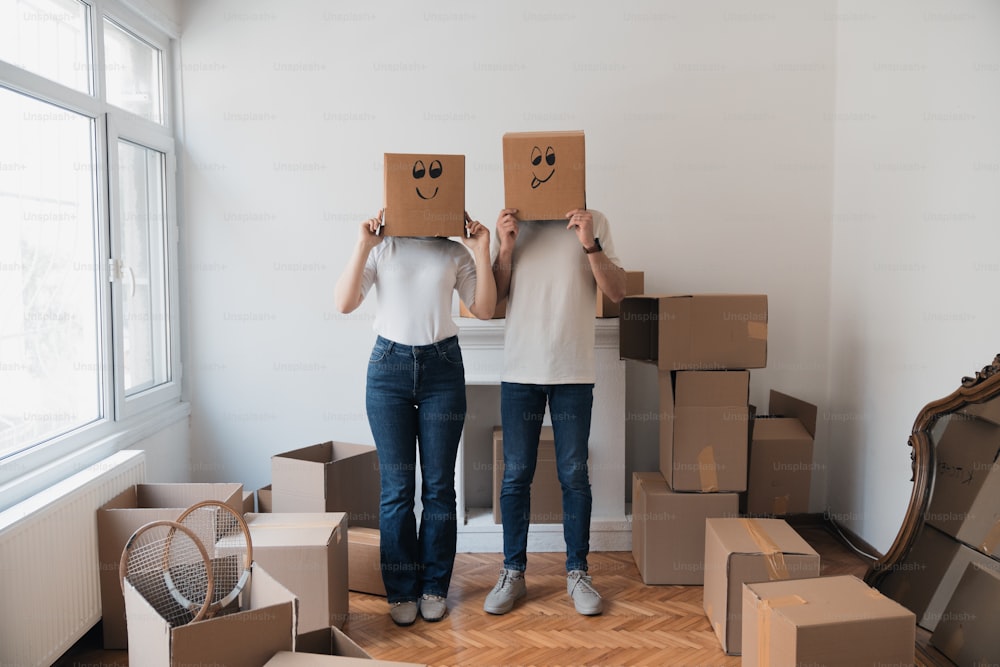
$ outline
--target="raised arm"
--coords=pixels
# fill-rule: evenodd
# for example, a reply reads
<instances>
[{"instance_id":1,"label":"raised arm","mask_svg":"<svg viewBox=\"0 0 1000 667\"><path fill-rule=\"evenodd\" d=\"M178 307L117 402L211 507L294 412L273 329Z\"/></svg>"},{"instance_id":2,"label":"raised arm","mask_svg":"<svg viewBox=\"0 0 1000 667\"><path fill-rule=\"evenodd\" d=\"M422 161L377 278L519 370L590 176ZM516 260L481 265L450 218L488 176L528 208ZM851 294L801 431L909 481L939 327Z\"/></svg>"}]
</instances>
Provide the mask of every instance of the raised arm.
<instances>
[{"instance_id":1,"label":"raised arm","mask_svg":"<svg viewBox=\"0 0 1000 667\"><path fill-rule=\"evenodd\" d=\"M569 221L567 228L575 231L581 244L585 250L596 282L602 293L617 304L626 296L626 273L622 268L613 263L601 249L597 249L598 245L595 238L593 215L587 209L576 209L566 214Z\"/></svg>"},{"instance_id":2,"label":"raised arm","mask_svg":"<svg viewBox=\"0 0 1000 667\"><path fill-rule=\"evenodd\" d=\"M379 210L377 217L371 218L361 223L357 242L349 260L335 286L335 306L340 313L347 314L355 310L363 302L362 285L362 279L364 268L371 250L382 241L382 237L377 235L382 219L383 211Z\"/></svg>"},{"instance_id":3,"label":"raised arm","mask_svg":"<svg viewBox=\"0 0 1000 667\"><path fill-rule=\"evenodd\" d=\"M467 237L462 238L464 244L471 249L475 259L476 273L476 289L474 302L469 309L478 319L487 320L493 317L497 301L497 291L493 272L490 262L490 234L488 229L480 223L471 219L466 212L466 227L469 233Z\"/></svg>"},{"instance_id":4,"label":"raised arm","mask_svg":"<svg viewBox=\"0 0 1000 667\"><path fill-rule=\"evenodd\" d=\"M507 297L509 293L512 270L512 260L514 248L519 229L517 220L514 215L518 209L503 209L499 214L496 226L496 232L499 242L499 253L492 266L496 287L496 298L498 302Z\"/></svg>"}]
</instances>

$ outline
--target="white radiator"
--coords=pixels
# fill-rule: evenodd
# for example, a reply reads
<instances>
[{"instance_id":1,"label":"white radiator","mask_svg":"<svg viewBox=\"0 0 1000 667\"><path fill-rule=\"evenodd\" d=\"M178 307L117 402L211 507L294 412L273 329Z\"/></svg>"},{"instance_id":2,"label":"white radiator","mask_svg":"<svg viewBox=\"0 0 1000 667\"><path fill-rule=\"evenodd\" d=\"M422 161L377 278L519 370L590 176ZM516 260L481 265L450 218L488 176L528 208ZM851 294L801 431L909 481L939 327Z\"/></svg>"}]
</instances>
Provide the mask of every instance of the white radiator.
<instances>
[{"instance_id":1,"label":"white radiator","mask_svg":"<svg viewBox=\"0 0 1000 667\"><path fill-rule=\"evenodd\" d=\"M117 453L26 500L0 513L0 665L33 666L50 665L101 619L98 560L96 509L130 486L143 482L145 457L143 451L125 450Z\"/></svg>"}]
</instances>

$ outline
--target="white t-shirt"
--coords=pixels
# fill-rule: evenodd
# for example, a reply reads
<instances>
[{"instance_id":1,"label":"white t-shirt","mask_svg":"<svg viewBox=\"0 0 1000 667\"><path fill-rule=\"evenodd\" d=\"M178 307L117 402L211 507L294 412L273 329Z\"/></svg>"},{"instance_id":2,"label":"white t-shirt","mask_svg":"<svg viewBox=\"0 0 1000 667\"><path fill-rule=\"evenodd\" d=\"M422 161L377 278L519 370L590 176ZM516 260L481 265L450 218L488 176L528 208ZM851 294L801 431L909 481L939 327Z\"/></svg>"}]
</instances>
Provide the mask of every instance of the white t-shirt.
<instances>
[{"instance_id":1,"label":"white t-shirt","mask_svg":"<svg viewBox=\"0 0 1000 667\"><path fill-rule=\"evenodd\" d=\"M527 384L566 384L595 382L595 327L597 287L590 264L574 230L567 228L568 220L521 222L512 258L512 273L506 313L503 381ZM597 211L591 211L594 221L594 235L599 239L608 260L620 267L606 216ZM492 251L494 261L499 252L499 238L494 233Z\"/></svg>"},{"instance_id":2,"label":"white t-shirt","mask_svg":"<svg viewBox=\"0 0 1000 667\"><path fill-rule=\"evenodd\" d=\"M362 276L361 294L366 296L372 285L376 287L379 296L373 330L380 336L404 345L428 345L458 334L458 328L452 316L452 294L456 289L464 303L470 306L474 303L476 288L476 267L471 253L461 242L445 238L387 237L370 252Z\"/></svg>"}]
</instances>

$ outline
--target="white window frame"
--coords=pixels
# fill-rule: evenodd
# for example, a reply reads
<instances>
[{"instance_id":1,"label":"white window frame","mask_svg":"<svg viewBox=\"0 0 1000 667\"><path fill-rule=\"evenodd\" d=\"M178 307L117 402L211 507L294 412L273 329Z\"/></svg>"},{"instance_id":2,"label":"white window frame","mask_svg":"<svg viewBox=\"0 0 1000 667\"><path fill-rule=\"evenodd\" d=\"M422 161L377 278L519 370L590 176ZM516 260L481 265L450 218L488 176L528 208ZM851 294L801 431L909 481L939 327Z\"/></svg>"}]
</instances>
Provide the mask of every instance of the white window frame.
<instances>
[{"instance_id":1,"label":"white window frame","mask_svg":"<svg viewBox=\"0 0 1000 667\"><path fill-rule=\"evenodd\" d=\"M189 414L190 406L180 400L182 371L179 312L178 212L179 200L176 177L175 112L172 84L176 76L173 38L123 3L113 0L83 0L91 7L89 20L93 42L92 96L0 60L0 86L94 119L96 184L97 246L100 286L97 297L98 307L102 399L100 419L0 460L0 511L115 452L152 435ZM165 154L165 199L167 307L169 322L169 376L167 382L126 398L124 389L122 335L121 280L113 280L110 259L118 259L116 238L120 233L116 195L117 143L120 138ZM103 69L105 16L161 51L162 125L108 104Z\"/></svg>"}]
</instances>

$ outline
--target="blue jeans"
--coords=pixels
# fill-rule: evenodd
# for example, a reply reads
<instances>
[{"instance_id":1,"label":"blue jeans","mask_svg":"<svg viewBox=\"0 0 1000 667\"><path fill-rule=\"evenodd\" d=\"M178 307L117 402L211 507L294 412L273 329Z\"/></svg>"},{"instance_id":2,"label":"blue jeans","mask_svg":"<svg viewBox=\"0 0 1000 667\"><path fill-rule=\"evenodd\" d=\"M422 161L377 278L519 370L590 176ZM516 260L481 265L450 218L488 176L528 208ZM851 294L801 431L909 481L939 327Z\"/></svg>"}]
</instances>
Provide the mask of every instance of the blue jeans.
<instances>
[{"instance_id":1,"label":"blue jeans","mask_svg":"<svg viewBox=\"0 0 1000 667\"><path fill-rule=\"evenodd\" d=\"M530 487L536 467L539 439L547 402L553 429L558 476L562 490L563 530L567 551L566 570L587 570L592 502L587 463L593 396L593 384L536 385L502 382L501 387L501 413L503 436L504 473L500 498L504 544L504 568L524 572L527 559L527 540L530 512Z\"/></svg>"},{"instance_id":2,"label":"blue jeans","mask_svg":"<svg viewBox=\"0 0 1000 667\"><path fill-rule=\"evenodd\" d=\"M380 546L382 574L389 603L416 600L423 594L447 596L455 558L457 538L455 472L457 453L466 414L466 398L463 360L457 337L452 337L431 345L407 347L378 336L368 365L366 398L367 414L379 457L381 480L380 513ZM423 506L418 534L415 513L415 474L418 449L422 481L421 498Z\"/></svg>"}]
</instances>

